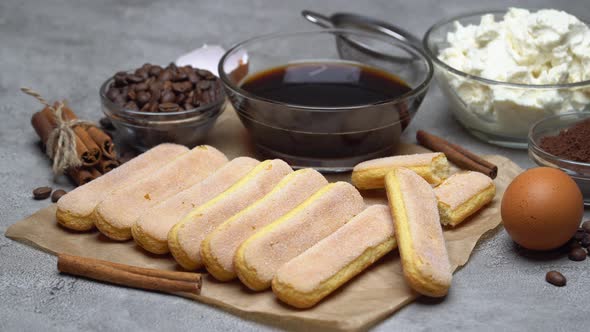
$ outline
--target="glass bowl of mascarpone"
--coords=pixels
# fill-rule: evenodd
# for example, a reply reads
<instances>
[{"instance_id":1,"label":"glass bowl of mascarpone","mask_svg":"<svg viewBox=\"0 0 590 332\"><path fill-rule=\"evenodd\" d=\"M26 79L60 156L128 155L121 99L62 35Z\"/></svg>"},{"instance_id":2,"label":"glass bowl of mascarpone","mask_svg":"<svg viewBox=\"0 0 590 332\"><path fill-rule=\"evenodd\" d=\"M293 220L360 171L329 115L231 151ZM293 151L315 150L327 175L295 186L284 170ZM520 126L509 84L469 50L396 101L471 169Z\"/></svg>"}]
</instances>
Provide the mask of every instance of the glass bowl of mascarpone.
<instances>
[{"instance_id":1,"label":"glass bowl of mascarpone","mask_svg":"<svg viewBox=\"0 0 590 332\"><path fill-rule=\"evenodd\" d=\"M489 143L506 147L526 149L528 132L531 125L545 117L569 112L580 112L590 109L590 32L589 23L565 12L551 9L531 10L510 7L508 10L471 13L444 20L432 26L424 36L423 43L426 52L431 58L435 66L435 76L439 86L448 100L450 110L458 121L473 135Z\"/></svg>"}]
</instances>

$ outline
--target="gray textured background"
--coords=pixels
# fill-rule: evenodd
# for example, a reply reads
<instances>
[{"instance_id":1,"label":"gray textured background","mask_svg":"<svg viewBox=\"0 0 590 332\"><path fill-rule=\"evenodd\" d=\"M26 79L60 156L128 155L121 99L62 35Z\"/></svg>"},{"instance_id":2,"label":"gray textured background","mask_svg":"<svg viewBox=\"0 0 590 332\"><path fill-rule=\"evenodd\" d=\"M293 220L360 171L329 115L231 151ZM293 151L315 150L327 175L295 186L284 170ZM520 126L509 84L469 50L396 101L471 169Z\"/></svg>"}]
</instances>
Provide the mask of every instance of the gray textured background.
<instances>
[{"instance_id":1,"label":"gray textured background","mask_svg":"<svg viewBox=\"0 0 590 332\"><path fill-rule=\"evenodd\" d=\"M228 45L248 37L278 30L300 30L312 27L299 16L300 9L314 9L321 12L350 11L372 16L400 25L421 37L429 25L447 16L485 8L488 2L467 0L443 1L321 1L210 1L151 1L1 0L0 5L0 182L0 233L16 221L47 205L48 201L31 200L31 189L52 182L48 161L36 145L37 138L29 124L30 114L39 107L34 100L19 93L18 87L31 86L50 98L67 97L81 118L100 119L98 87L112 73L148 62L166 64L180 55L207 42ZM503 229L478 245L468 265L456 274L451 292L443 301L417 301L376 326L376 330L557 330L578 331L589 327L590 261L572 262L563 256L552 259L531 258L519 253ZM270 328L231 315L211 307L180 298L104 285L57 274L55 257L0 236L0 331L25 330L152 330L175 329L220 330L256 330ZM533 166L525 152L502 149L477 142L463 131L450 116L439 90L434 86L406 136L411 140L417 128L429 129L482 153L504 154L525 168ZM555 7L590 18L588 0L568 1L495 1L493 6L501 8L515 3L525 7ZM568 277L568 286L557 289L544 281L545 271L557 268Z\"/></svg>"}]
</instances>

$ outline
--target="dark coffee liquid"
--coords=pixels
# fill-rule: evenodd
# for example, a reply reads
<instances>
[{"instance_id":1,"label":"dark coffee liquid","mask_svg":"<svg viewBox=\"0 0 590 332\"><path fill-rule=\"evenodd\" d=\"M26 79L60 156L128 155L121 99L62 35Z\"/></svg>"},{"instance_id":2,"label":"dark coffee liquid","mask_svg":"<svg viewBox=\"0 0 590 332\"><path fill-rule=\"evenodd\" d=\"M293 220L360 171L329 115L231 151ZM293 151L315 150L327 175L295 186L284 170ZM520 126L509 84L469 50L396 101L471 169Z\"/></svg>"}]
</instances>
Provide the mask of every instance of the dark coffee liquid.
<instances>
[{"instance_id":1,"label":"dark coffee liquid","mask_svg":"<svg viewBox=\"0 0 590 332\"><path fill-rule=\"evenodd\" d=\"M295 63L255 73L244 79L241 88L258 97L249 98L239 94L230 94L241 121L247 129L263 158L282 158L294 166L323 167L328 164L350 167L363 160L391 155L409 121L422 100L423 94L400 100L396 98L409 92L411 88L400 79L388 73L355 62L317 62Z\"/></svg>"},{"instance_id":2,"label":"dark coffee liquid","mask_svg":"<svg viewBox=\"0 0 590 332\"><path fill-rule=\"evenodd\" d=\"M245 90L265 99L295 105L315 107L342 107L372 104L395 98L408 92L412 89L399 78L388 73L363 65L343 62L325 63L296 63L271 69L257 73L248 78L241 86Z\"/></svg>"}]
</instances>

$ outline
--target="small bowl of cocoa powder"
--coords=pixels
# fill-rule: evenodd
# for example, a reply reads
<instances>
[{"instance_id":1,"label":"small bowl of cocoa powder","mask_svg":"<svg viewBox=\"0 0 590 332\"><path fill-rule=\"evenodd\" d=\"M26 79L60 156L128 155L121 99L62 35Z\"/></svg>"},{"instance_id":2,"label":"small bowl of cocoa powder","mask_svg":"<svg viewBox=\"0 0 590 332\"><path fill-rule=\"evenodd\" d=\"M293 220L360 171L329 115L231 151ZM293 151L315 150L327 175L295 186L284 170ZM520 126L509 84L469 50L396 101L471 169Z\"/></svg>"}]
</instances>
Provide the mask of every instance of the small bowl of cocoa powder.
<instances>
[{"instance_id":1,"label":"small bowl of cocoa powder","mask_svg":"<svg viewBox=\"0 0 590 332\"><path fill-rule=\"evenodd\" d=\"M584 204L590 207L590 112L572 112L547 117L539 121L532 126L529 131L528 142L528 148L529 156L537 165L557 168L567 173L579 186L584 198Z\"/></svg>"}]
</instances>

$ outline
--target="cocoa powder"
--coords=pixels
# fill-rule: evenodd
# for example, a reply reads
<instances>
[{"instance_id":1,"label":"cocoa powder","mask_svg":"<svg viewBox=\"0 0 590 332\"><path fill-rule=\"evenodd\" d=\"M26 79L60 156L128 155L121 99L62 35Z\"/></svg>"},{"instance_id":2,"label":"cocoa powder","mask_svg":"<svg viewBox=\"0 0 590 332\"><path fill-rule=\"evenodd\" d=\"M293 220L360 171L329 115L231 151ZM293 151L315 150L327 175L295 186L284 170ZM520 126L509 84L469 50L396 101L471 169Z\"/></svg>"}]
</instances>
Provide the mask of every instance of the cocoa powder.
<instances>
[{"instance_id":1,"label":"cocoa powder","mask_svg":"<svg viewBox=\"0 0 590 332\"><path fill-rule=\"evenodd\" d=\"M556 156L570 160L581 162L590 162L590 118L577 123L571 127L560 131L559 135L553 136L548 136L541 138L540 147L547 152Z\"/></svg>"}]
</instances>

